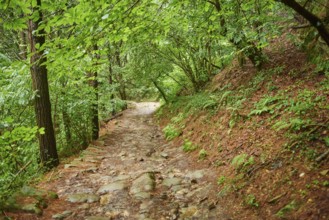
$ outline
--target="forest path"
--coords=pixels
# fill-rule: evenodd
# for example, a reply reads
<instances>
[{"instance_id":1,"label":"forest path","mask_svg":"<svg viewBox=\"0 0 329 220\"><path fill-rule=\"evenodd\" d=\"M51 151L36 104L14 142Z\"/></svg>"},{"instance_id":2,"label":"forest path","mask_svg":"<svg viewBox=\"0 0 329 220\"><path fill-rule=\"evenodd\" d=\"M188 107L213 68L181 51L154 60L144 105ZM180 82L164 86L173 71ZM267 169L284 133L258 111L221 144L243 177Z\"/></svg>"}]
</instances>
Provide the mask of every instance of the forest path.
<instances>
[{"instance_id":1,"label":"forest path","mask_svg":"<svg viewBox=\"0 0 329 220\"><path fill-rule=\"evenodd\" d=\"M218 192L214 181L215 175L211 169L200 167L196 161L190 161L181 148L175 148L165 140L159 127L154 123L153 112L159 107L159 103L145 102L143 103L134 103L135 107L127 109L122 116L111 121L103 129L102 136L81 153L81 156L75 159L51 175L51 181L42 183L41 187L58 193L59 199L52 201L39 219L78 219L91 220L124 219L152 219L156 220L165 219L227 219L218 203L216 196ZM29 218L25 215L24 219L33 219Z\"/></svg>"}]
</instances>

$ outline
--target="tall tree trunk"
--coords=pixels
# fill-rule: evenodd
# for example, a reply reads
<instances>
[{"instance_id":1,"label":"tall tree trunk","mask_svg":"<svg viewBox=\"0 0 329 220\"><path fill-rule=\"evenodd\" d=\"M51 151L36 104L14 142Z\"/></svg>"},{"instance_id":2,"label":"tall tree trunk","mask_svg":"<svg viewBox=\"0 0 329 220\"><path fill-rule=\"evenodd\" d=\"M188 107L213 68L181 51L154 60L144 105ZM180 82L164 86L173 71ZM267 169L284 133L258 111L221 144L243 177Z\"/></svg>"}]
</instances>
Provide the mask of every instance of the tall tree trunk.
<instances>
[{"instance_id":1,"label":"tall tree trunk","mask_svg":"<svg viewBox=\"0 0 329 220\"><path fill-rule=\"evenodd\" d=\"M31 56L30 60L31 66L30 68L32 80L32 86L33 90L37 92L34 103L37 124L39 128L45 128L45 134L38 134L40 153L41 161L45 167L52 168L58 165L59 161L56 146L56 142L51 115L51 107L47 75L47 69L45 64L46 60L46 56L43 56L44 52L43 50L37 50L36 46L37 44L41 47L45 42L45 32L43 28L39 29L39 25L42 21L42 12L39 10L41 6L41 0L37 0L37 5L33 9L33 13L39 13L39 19L35 22L29 19L28 26L28 35L30 47Z\"/></svg>"},{"instance_id":2,"label":"tall tree trunk","mask_svg":"<svg viewBox=\"0 0 329 220\"><path fill-rule=\"evenodd\" d=\"M94 99L92 103L91 109L92 115L92 140L95 140L99 138L99 123L98 104L99 95L98 92L98 78L97 80L98 75L97 70L93 70L91 74L90 72L90 76L94 79L90 80L90 85L93 89L94 93ZM98 65L99 55L97 54L96 53L94 57L94 61L93 65L96 66ZM93 51L96 52L98 49L97 45L94 45L93 47Z\"/></svg>"}]
</instances>

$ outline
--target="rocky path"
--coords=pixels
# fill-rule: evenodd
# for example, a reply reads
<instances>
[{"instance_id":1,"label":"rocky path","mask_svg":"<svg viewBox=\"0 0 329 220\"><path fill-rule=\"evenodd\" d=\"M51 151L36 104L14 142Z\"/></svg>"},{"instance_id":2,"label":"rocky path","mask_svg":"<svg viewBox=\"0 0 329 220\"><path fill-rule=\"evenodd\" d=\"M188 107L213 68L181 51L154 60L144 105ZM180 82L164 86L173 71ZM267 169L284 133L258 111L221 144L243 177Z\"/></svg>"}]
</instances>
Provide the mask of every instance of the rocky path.
<instances>
[{"instance_id":1,"label":"rocky path","mask_svg":"<svg viewBox=\"0 0 329 220\"><path fill-rule=\"evenodd\" d=\"M215 174L208 168L196 168L195 161L190 161L181 149L173 148L170 143L166 142L159 127L153 122L152 113L158 108L158 103L136 103L134 108L126 110L122 116L109 122L100 139L91 145L78 157L52 175L51 181L43 184L44 188L57 192L59 199L52 202L42 215L34 219L72 219L97 220L120 219L152 219L156 220L165 219L229 219L223 212L216 197L216 184L208 180L215 179ZM29 219L33 219L32 214Z\"/></svg>"}]
</instances>

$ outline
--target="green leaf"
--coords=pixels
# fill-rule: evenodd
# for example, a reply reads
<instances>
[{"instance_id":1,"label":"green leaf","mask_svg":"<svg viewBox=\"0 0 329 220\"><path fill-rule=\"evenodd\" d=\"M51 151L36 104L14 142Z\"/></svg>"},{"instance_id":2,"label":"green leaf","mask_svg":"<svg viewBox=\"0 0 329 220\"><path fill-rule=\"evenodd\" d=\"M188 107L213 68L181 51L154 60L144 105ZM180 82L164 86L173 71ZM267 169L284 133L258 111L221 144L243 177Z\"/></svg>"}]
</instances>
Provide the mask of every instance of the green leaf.
<instances>
[{"instance_id":1,"label":"green leaf","mask_svg":"<svg viewBox=\"0 0 329 220\"><path fill-rule=\"evenodd\" d=\"M45 135L45 128L43 127L39 129L39 134L43 135L44 133Z\"/></svg>"}]
</instances>

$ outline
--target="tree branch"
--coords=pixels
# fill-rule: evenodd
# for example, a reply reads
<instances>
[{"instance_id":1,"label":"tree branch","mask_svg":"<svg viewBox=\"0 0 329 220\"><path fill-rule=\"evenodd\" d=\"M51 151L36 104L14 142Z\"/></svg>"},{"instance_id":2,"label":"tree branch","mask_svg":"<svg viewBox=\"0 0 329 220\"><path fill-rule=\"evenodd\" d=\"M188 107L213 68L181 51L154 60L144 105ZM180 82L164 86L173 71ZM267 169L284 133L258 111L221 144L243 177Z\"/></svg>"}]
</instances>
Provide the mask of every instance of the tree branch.
<instances>
[{"instance_id":1,"label":"tree branch","mask_svg":"<svg viewBox=\"0 0 329 220\"><path fill-rule=\"evenodd\" d=\"M325 26L325 25L322 20L312 13L306 9L294 0L276 0L281 2L291 8L299 14L303 16L305 19L309 21L312 26L313 26L318 30L319 34L326 43L328 47L329 45L329 33Z\"/></svg>"}]
</instances>

